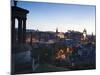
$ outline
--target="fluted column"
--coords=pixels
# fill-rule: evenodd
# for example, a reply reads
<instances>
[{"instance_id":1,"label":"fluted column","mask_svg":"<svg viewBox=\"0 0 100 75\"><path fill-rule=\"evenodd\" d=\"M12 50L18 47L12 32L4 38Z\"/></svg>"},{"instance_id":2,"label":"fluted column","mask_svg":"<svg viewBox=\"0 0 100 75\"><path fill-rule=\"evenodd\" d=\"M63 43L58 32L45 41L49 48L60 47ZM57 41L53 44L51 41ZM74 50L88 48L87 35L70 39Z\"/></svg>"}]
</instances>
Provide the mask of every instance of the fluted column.
<instances>
[{"instance_id":1,"label":"fluted column","mask_svg":"<svg viewBox=\"0 0 100 75\"><path fill-rule=\"evenodd\" d=\"M26 18L24 18L23 21L23 43L27 42L26 41Z\"/></svg>"},{"instance_id":2,"label":"fluted column","mask_svg":"<svg viewBox=\"0 0 100 75\"><path fill-rule=\"evenodd\" d=\"M23 34L22 27L22 19L20 18L18 18L18 43L22 43L22 32Z\"/></svg>"}]
</instances>

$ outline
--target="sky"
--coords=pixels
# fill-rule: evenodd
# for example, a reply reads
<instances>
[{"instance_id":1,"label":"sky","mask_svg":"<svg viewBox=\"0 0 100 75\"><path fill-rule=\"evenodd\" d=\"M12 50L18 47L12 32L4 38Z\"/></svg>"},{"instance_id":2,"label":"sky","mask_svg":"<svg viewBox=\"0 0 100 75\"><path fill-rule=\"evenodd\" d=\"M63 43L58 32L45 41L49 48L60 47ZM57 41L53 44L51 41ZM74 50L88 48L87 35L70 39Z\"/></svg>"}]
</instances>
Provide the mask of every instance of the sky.
<instances>
[{"instance_id":1,"label":"sky","mask_svg":"<svg viewBox=\"0 0 100 75\"><path fill-rule=\"evenodd\" d=\"M29 13L27 15L27 29L32 29L37 30L37 29L41 31L56 31L56 28L58 28L58 31L61 32L67 32L69 30L80 31L81 33L84 29L84 28L86 29L88 34L93 34L91 33L95 34L95 6L91 5L81 5L69 4L65 4L51 3L35 2L34 2L21 1L17 3L17 6L25 9L29 10Z\"/></svg>"}]
</instances>

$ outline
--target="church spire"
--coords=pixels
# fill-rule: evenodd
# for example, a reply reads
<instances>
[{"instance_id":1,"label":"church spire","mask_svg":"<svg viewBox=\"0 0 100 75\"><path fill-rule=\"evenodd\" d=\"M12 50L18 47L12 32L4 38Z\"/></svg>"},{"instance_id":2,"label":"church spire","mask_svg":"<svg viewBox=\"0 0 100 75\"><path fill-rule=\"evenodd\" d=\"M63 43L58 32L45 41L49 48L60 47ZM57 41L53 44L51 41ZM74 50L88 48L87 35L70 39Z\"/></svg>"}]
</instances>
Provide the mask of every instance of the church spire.
<instances>
[{"instance_id":1,"label":"church spire","mask_svg":"<svg viewBox=\"0 0 100 75\"><path fill-rule=\"evenodd\" d=\"M58 28L56 28L56 33L58 33Z\"/></svg>"},{"instance_id":2,"label":"church spire","mask_svg":"<svg viewBox=\"0 0 100 75\"><path fill-rule=\"evenodd\" d=\"M86 40L87 38L87 30L85 28L83 31L83 39Z\"/></svg>"},{"instance_id":3,"label":"church spire","mask_svg":"<svg viewBox=\"0 0 100 75\"><path fill-rule=\"evenodd\" d=\"M83 33L86 34L87 34L87 32L85 28L84 27Z\"/></svg>"}]
</instances>

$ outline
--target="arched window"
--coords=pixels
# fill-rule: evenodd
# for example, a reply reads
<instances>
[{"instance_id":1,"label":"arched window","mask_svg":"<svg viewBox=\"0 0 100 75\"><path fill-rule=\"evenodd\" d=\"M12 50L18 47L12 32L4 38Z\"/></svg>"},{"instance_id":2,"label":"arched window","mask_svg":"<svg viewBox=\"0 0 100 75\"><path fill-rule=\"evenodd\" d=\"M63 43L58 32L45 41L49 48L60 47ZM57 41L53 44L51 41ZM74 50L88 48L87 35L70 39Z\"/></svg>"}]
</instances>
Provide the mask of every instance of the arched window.
<instances>
[{"instance_id":1,"label":"arched window","mask_svg":"<svg viewBox=\"0 0 100 75\"><path fill-rule=\"evenodd\" d=\"M18 29L18 19L16 17L15 22L15 28Z\"/></svg>"}]
</instances>

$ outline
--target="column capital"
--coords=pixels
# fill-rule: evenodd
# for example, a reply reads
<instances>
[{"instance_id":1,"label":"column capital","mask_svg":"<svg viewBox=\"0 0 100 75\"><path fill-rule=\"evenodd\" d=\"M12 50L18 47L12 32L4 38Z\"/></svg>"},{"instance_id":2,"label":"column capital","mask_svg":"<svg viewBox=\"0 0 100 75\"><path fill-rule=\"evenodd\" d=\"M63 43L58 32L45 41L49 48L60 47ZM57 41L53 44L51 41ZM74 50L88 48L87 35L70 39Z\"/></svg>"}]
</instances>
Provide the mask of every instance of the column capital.
<instances>
[{"instance_id":1,"label":"column capital","mask_svg":"<svg viewBox=\"0 0 100 75\"><path fill-rule=\"evenodd\" d=\"M27 20L27 18L22 18L23 20Z\"/></svg>"},{"instance_id":2,"label":"column capital","mask_svg":"<svg viewBox=\"0 0 100 75\"><path fill-rule=\"evenodd\" d=\"M21 21L22 19L23 18L17 17L18 21Z\"/></svg>"}]
</instances>

